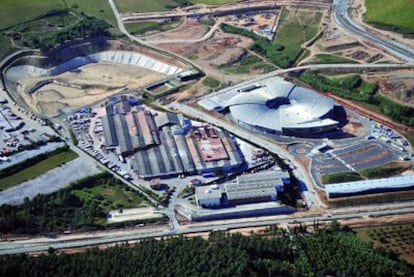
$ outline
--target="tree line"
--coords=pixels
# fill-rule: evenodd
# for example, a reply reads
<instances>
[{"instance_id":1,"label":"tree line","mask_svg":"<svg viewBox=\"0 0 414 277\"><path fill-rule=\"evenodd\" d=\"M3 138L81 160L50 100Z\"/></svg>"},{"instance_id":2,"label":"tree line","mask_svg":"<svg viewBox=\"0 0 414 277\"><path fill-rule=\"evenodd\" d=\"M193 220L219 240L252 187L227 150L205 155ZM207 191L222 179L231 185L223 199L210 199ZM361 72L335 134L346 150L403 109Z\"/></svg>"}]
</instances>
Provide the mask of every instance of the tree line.
<instances>
[{"instance_id":1,"label":"tree line","mask_svg":"<svg viewBox=\"0 0 414 277\"><path fill-rule=\"evenodd\" d=\"M132 246L127 244L119 245L103 250L94 248L82 253L72 254L56 254L51 248L48 255L44 254L36 257L23 254L19 255L5 255L0 257L0 276L166 276L352 276L413 276L413 267L404 262L397 260L384 250L374 249L371 244L362 241L352 233L341 230L338 224L332 224L330 228L319 230L311 234L303 228L288 231L267 233L263 236L256 235L250 236L220 232L211 232L208 239L197 237L186 237L182 236L158 239L146 239Z\"/></svg>"},{"instance_id":2,"label":"tree line","mask_svg":"<svg viewBox=\"0 0 414 277\"><path fill-rule=\"evenodd\" d=\"M330 79L318 73L303 72L303 73L299 75L299 79L317 89L326 92L331 92L343 98L369 104L378 107L379 111L393 120L399 123L411 126L414 126L414 108L397 103L377 93L378 86L374 83L367 83L362 80L359 75L352 75L348 77L335 79Z\"/></svg>"}]
</instances>

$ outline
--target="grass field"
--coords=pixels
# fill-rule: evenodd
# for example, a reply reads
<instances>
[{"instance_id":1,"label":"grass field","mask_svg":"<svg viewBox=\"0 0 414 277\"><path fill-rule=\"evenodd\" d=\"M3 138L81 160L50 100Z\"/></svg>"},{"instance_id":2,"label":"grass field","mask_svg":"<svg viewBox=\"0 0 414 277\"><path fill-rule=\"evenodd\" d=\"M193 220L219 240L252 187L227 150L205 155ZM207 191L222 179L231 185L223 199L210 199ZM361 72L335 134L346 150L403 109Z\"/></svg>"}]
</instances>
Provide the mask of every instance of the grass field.
<instances>
[{"instance_id":1,"label":"grass field","mask_svg":"<svg viewBox=\"0 0 414 277\"><path fill-rule=\"evenodd\" d=\"M392 163L393 162L380 166L366 169L356 172L341 172L337 173L329 174L322 176L322 183L327 184L356 181L366 179L376 179L389 177L394 176L402 172L405 168L397 163Z\"/></svg>"},{"instance_id":2,"label":"grass field","mask_svg":"<svg viewBox=\"0 0 414 277\"><path fill-rule=\"evenodd\" d=\"M172 0L139 0L141 1L133 0L115 0L115 2L119 11L122 12L132 11L135 12L146 12L165 11L177 6L178 6L178 3Z\"/></svg>"},{"instance_id":3,"label":"grass field","mask_svg":"<svg viewBox=\"0 0 414 277\"><path fill-rule=\"evenodd\" d=\"M83 12L89 16L93 16L106 21L116 27L116 20L111 8L107 0L86 0L88 1L82 0L64 0L67 4L69 8L73 8L75 10L79 12Z\"/></svg>"},{"instance_id":4,"label":"grass field","mask_svg":"<svg viewBox=\"0 0 414 277\"><path fill-rule=\"evenodd\" d=\"M249 73L252 71L260 71L260 73L266 73L276 69L277 68L273 65L265 62L261 59L256 56L250 54L245 56L242 60L236 63L231 64L227 64L219 67L227 73L234 74L244 74Z\"/></svg>"},{"instance_id":5,"label":"grass field","mask_svg":"<svg viewBox=\"0 0 414 277\"><path fill-rule=\"evenodd\" d=\"M194 4L200 3L210 5L218 5L230 3L235 2L239 2L239 0L190 0L188 1Z\"/></svg>"},{"instance_id":6,"label":"grass field","mask_svg":"<svg viewBox=\"0 0 414 277\"><path fill-rule=\"evenodd\" d=\"M100 184L89 188L85 188L74 190L70 193L80 198L83 202L92 201L95 199L101 200L99 202L99 207L103 210L107 212L114 209L118 209L119 207L130 208L134 208L144 203L144 200L135 192L129 189L128 187L119 185L114 186L110 186L106 184Z\"/></svg>"},{"instance_id":7,"label":"grass field","mask_svg":"<svg viewBox=\"0 0 414 277\"><path fill-rule=\"evenodd\" d=\"M209 77L208 77L203 80L202 84L208 87L215 89L215 88L219 88L221 84L221 82L213 78Z\"/></svg>"},{"instance_id":8,"label":"grass field","mask_svg":"<svg viewBox=\"0 0 414 277\"><path fill-rule=\"evenodd\" d=\"M296 60L300 55L302 51L301 45L305 42L313 38L317 34L322 16L322 12L317 12L301 10L292 10L284 8L282 11L276 36L273 42L284 46L284 53L292 60Z\"/></svg>"},{"instance_id":9,"label":"grass field","mask_svg":"<svg viewBox=\"0 0 414 277\"><path fill-rule=\"evenodd\" d=\"M367 10L365 17L366 22L372 24L399 32L404 33L414 33L414 0L395 0L391 1L385 0L365 0L365 3Z\"/></svg>"},{"instance_id":10,"label":"grass field","mask_svg":"<svg viewBox=\"0 0 414 277\"><path fill-rule=\"evenodd\" d=\"M78 12L82 12L90 16L93 16L102 19L115 26L116 22L115 18L109 5L107 0L90 0L86 1L78 0L0 0L0 30L32 19L36 17L44 14L52 10L56 10L68 8L71 8Z\"/></svg>"},{"instance_id":11,"label":"grass field","mask_svg":"<svg viewBox=\"0 0 414 277\"><path fill-rule=\"evenodd\" d=\"M0 190L4 190L24 182L35 178L50 170L70 161L78 157L78 155L74 152L69 150L64 152L53 155L42 161L41 161L34 165L26 168L22 170L4 178L0 179Z\"/></svg>"},{"instance_id":12,"label":"grass field","mask_svg":"<svg viewBox=\"0 0 414 277\"><path fill-rule=\"evenodd\" d=\"M405 224L382 226L371 227L363 228L358 228L354 229L358 237L362 239L367 241L371 241L375 247L380 247L393 252L401 258L414 265L414 223L408 223L410 224Z\"/></svg>"},{"instance_id":13,"label":"grass field","mask_svg":"<svg viewBox=\"0 0 414 277\"><path fill-rule=\"evenodd\" d=\"M17 48L13 46L9 38L1 36L0 37L0 59L1 59L14 52L18 50Z\"/></svg>"},{"instance_id":14,"label":"grass field","mask_svg":"<svg viewBox=\"0 0 414 277\"><path fill-rule=\"evenodd\" d=\"M339 56L328 54L317 54L306 64L327 64L346 63L357 64L358 62L351 59L349 59Z\"/></svg>"},{"instance_id":15,"label":"grass field","mask_svg":"<svg viewBox=\"0 0 414 277\"><path fill-rule=\"evenodd\" d=\"M47 11L55 9L64 9L65 7L63 0L0 0L0 30L11 26L34 18L35 17L46 13Z\"/></svg>"},{"instance_id":16,"label":"grass field","mask_svg":"<svg viewBox=\"0 0 414 277\"><path fill-rule=\"evenodd\" d=\"M169 23L162 23L146 21L147 22L141 22L125 24L125 26L130 33L133 34L140 34L138 35L144 34L149 31L165 31L170 30L179 26L180 22L181 21L173 21Z\"/></svg>"}]
</instances>

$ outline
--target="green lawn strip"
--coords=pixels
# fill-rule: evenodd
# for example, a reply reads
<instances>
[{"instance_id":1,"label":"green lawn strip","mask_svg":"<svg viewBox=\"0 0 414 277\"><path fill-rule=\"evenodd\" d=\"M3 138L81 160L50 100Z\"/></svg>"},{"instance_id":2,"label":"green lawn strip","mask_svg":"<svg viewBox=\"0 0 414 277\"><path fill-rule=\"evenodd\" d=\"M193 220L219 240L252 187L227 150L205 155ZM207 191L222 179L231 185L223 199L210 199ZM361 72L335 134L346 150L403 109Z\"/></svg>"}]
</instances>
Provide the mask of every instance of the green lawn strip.
<instances>
[{"instance_id":1,"label":"green lawn strip","mask_svg":"<svg viewBox=\"0 0 414 277\"><path fill-rule=\"evenodd\" d=\"M326 185L336 183L349 182L358 181L363 179L361 175L357 172L338 172L340 173L335 173L324 175L322 177L322 183Z\"/></svg>"},{"instance_id":2,"label":"green lawn strip","mask_svg":"<svg viewBox=\"0 0 414 277\"><path fill-rule=\"evenodd\" d=\"M35 178L50 170L70 161L78 157L78 155L74 152L69 150L64 152L58 153L47 158L41 161L36 164L29 167L23 169L9 176L0 179L0 190L4 190L24 182Z\"/></svg>"},{"instance_id":3,"label":"green lawn strip","mask_svg":"<svg viewBox=\"0 0 414 277\"><path fill-rule=\"evenodd\" d=\"M343 63L358 64L358 62L351 59L346 58L339 56L328 54L318 54L312 57L312 59L306 64L332 64Z\"/></svg>"},{"instance_id":4,"label":"green lawn strip","mask_svg":"<svg viewBox=\"0 0 414 277\"><path fill-rule=\"evenodd\" d=\"M65 9L64 1L60 0L0 0L0 30L32 19L38 16L42 15L51 10Z\"/></svg>"},{"instance_id":5,"label":"green lawn strip","mask_svg":"<svg viewBox=\"0 0 414 277\"><path fill-rule=\"evenodd\" d=\"M152 22L149 21L132 23L125 24L125 26L130 33L135 34L140 34L138 35L144 34L149 31L165 31L170 30L177 27L180 23L180 21L176 20L177 21L172 21L168 23L164 23Z\"/></svg>"},{"instance_id":6,"label":"green lawn strip","mask_svg":"<svg viewBox=\"0 0 414 277\"><path fill-rule=\"evenodd\" d=\"M322 184L328 184L346 182L351 182L366 179L377 179L389 177L394 176L402 172L404 169L403 167L390 164L385 164L385 165L369 168L356 172L342 172L329 174L322 176Z\"/></svg>"},{"instance_id":7,"label":"green lawn strip","mask_svg":"<svg viewBox=\"0 0 414 277\"><path fill-rule=\"evenodd\" d=\"M414 2L411 0L395 0L391 1L383 0L366 0L365 4L367 8L367 11L364 16L367 23L373 24L379 27L396 31L402 33L409 33L414 34Z\"/></svg>"},{"instance_id":8,"label":"green lawn strip","mask_svg":"<svg viewBox=\"0 0 414 277\"><path fill-rule=\"evenodd\" d=\"M380 166L376 167L370 168L360 171L362 175L369 179L373 179L384 178L394 176L397 174L401 173L402 168L400 167L391 167Z\"/></svg>"}]
</instances>

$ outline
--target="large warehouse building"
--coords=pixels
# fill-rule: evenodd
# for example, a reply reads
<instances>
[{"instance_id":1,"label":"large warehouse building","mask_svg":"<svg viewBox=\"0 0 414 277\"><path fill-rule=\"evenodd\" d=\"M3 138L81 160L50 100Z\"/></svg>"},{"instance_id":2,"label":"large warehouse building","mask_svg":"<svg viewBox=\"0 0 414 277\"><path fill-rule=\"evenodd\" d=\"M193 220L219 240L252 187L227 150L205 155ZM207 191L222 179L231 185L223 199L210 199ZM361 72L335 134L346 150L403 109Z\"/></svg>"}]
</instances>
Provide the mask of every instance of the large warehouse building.
<instances>
[{"instance_id":1,"label":"large warehouse building","mask_svg":"<svg viewBox=\"0 0 414 277\"><path fill-rule=\"evenodd\" d=\"M274 170L270 171L265 171L253 174L247 174L239 176L232 182L226 183L223 189L216 187L196 187L196 201L199 206L210 208L212 207L231 206L255 203L273 201L277 201L277 191L290 182L289 174L280 170Z\"/></svg>"},{"instance_id":2,"label":"large warehouse building","mask_svg":"<svg viewBox=\"0 0 414 277\"><path fill-rule=\"evenodd\" d=\"M243 86L238 86L224 90L211 97L199 101L199 105L208 110L221 111L228 111L234 121L243 126L251 128L251 127L271 133L285 135L296 135L300 136L325 132L337 128L339 122L334 119L334 111L335 105L332 99L321 95L309 89L299 87L292 83L286 81L279 77L273 77Z\"/></svg>"},{"instance_id":3,"label":"large warehouse building","mask_svg":"<svg viewBox=\"0 0 414 277\"><path fill-rule=\"evenodd\" d=\"M115 152L119 155L131 157L130 162L131 167L141 179L166 178L180 175L203 174L214 175L217 171L226 173L240 170L244 162L244 158L234 139L226 132L218 128L202 123L193 122L179 114L151 111L142 105L131 103L130 99L125 96L115 96L109 98L106 105L106 113L102 118L102 123L104 135L104 142L106 149Z\"/></svg>"}]
</instances>

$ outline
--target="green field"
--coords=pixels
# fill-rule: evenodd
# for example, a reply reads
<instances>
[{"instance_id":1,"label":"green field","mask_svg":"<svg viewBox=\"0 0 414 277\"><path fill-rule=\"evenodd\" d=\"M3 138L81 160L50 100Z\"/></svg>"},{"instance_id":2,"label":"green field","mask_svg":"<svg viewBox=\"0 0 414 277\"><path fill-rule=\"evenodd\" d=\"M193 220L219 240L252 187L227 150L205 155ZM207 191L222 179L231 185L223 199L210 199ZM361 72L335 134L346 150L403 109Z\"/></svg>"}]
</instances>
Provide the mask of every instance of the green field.
<instances>
[{"instance_id":1,"label":"green field","mask_svg":"<svg viewBox=\"0 0 414 277\"><path fill-rule=\"evenodd\" d=\"M58 153L47 158L47 159L43 160L32 166L23 169L11 175L0 179L0 190L4 190L24 182L35 178L50 170L70 161L78 157L78 155L74 152L69 150L64 152Z\"/></svg>"},{"instance_id":2,"label":"green field","mask_svg":"<svg viewBox=\"0 0 414 277\"><path fill-rule=\"evenodd\" d=\"M165 11L177 6L178 6L178 3L172 0L139 0L141 1L133 0L115 0L115 2L119 11L122 12L132 11L133 12L146 12Z\"/></svg>"},{"instance_id":3,"label":"green field","mask_svg":"<svg viewBox=\"0 0 414 277\"><path fill-rule=\"evenodd\" d=\"M172 21L169 23L162 23L146 21L147 22L140 22L125 24L125 26L130 33L132 34L136 34L140 35L144 34L149 31L165 31L173 29L180 25L180 21Z\"/></svg>"},{"instance_id":4,"label":"green field","mask_svg":"<svg viewBox=\"0 0 414 277\"><path fill-rule=\"evenodd\" d=\"M378 27L388 29L402 33L409 33L414 34L414 0L395 0L391 1L385 0L365 0L365 4L368 11L365 14L365 21Z\"/></svg>"},{"instance_id":5,"label":"green field","mask_svg":"<svg viewBox=\"0 0 414 277\"><path fill-rule=\"evenodd\" d=\"M414 264L414 223L410 223L408 224L403 224L383 226L379 226L363 228L358 228L354 229L358 237L363 240L372 242L374 247L380 247L387 250L392 252L412 264Z\"/></svg>"},{"instance_id":6,"label":"green field","mask_svg":"<svg viewBox=\"0 0 414 277\"><path fill-rule=\"evenodd\" d=\"M55 9L64 9L65 6L62 0L0 0L0 30L16 24L32 19L35 17L46 13L47 11Z\"/></svg>"},{"instance_id":7,"label":"green field","mask_svg":"<svg viewBox=\"0 0 414 277\"><path fill-rule=\"evenodd\" d=\"M116 20L111 8L107 0L86 0L88 1L82 0L62 0L67 3L68 7L73 9L78 12L83 12L89 16L93 16L97 18L102 19L106 21L116 27Z\"/></svg>"},{"instance_id":8,"label":"green field","mask_svg":"<svg viewBox=\"0 0 414 277\"><path fill-rule=\"evenodd\" d=\"M107 211L113 210L120 207L129 208L134 208L138 206L143 203L143 198L136 193L136 192L131 190L127 187L122 185L111 186L107 184L99 184L92 187L72 190L72 194L76 196L84 202L93 201L93 199L101 200L98 205L102 210Z\"/></svg>"},{"instance_id":9,"label":"green field","mask_svg":"<svg viewBox=\"0 0 414 277\"><path fill-rule=\"evenodd\" d=\"M317 34L323 13L304 10L293 10L284 8L280 16L279 25L276 36L273 42L275 44L284 46L284 54L289 57L289 60L296 61L303 51L301 45L305 42L313 38Z\"/></svg>"},{"instance_id":10,"label":"green field","mask_svg":"<svg viewBox=\"0 0 414 277\"><path fill-rule=\"evenodd\" d=\"M230 3L235 2L241 2L238 0L190 0L188 1L194 4L200 3L210 5L218 5Z\"/></svg>"},{"instance_id":11,"label":"green field","mask_svg":"<svg viewBox=\"0 0 414 277\"><path fill-rule=\"evenodd\" d=\"M328 54L318 54L313 57L312 58L307 64L329 64L346 63L357 64L358 62L351 59L346 58L339 56Z\"/></svg>"},{"instance_id":12,"label":"green field","mask_svg":"<svg viewBox=\"0 0 414 277\"><path fill-rule=\"evenodd\" d=\"M335 173L324 175L322 177L322 183L326 185L329 184L337 183L348 182L358 181L363 179L359 173L355 172L338 172L340 173Z\"/></svg>"},{"instance_id":13,"label":"green field","mask_svg":"<svg viewBox=\"0 0 414 277\"><path fill-rule=\"evenodd\" d=\"M220 66L220 70L221 69L227 73L234 74L244 74L249 73L253 71L258 71L261 73L266 73L276 69L276 67L272 64L268 63L264 61L260 58L254 55L249 54L244 57L238 62L230 64L227 64Z\"/></svg>"},{"instance_id":14,"label":"green field","mask_svg":"<svg viewBox=\"0 0 414 277\"><path fill-rule=\"evenodd\" d=\"M202 84L208 87L215 89L215 88L219 88L221 84L221 82L213 78L209 77L205 78L202 82Z\"/></svg>"},{"instance_id":15,"label":"green field","mask_svg":"<svg viewBox=\"0 0 414 277\"><path fill-rule=\"evenodd\" d=\"M70 8L80 13L82 12L90 16L93 16L102 19L115 26L116 21L107 0L90 0L86 1L78 0L0 0L0 30L35 18L35 17L43 15L52 10L61 10L66 8Z\"/></svg>"},{"instance_id":16,"label":"green field","mask_svg":"<svg viewBox=\"0 0 414 277\"><path fill-rule=\"evenodd\" d=\"M384 165L365 169L357 172L342 172L329 174L322 176L322 183L327 184L356 181L366 179L376 179L390 177L399 174L406 169L398 164L389 163Z\"/></svg>"},{"instance_id":17,"label":"green field","mask_svg":"<svg viewBox=\"0 0 414 277\"><path fill-rule=\"evenodd\" d=\"M171 9L180 5L180 3L188 2L191 3L196 4L200 3L210 5L218 5L225 4L233 2L239 2L236 0L187 0L189 1L181 0L176 1L172 0L114 0L120 12L126 12L130 11L137 12L150 12L171 10Z\"/></svg>"},{"instance_id":18,"label":"green field","mask_svg":"<svg viewBox=\"0 0 414 277\"><path fill-rule=\"evenodd\" d=\"M11 41L9 38L2 36L0 36L0 59L18 50L19 49L13 46Z\"/></svg>"}]
</instances>

